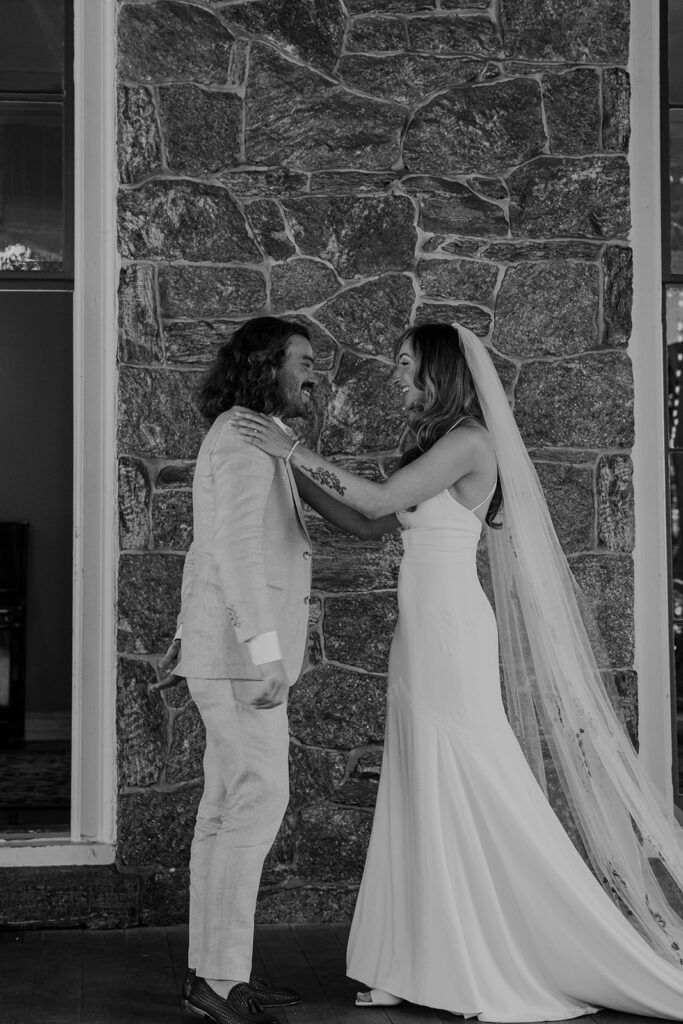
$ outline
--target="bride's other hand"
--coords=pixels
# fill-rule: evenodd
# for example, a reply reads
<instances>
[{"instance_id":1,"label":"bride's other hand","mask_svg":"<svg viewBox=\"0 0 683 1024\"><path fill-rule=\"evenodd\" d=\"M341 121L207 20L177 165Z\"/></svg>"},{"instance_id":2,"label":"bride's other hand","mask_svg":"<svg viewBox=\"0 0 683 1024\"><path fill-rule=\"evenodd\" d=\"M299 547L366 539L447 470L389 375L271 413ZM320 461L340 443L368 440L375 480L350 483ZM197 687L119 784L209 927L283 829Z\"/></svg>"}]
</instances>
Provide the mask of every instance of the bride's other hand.
<instances>
[{"instance_id":1,"label":"bride's other hand","mask_svg":"<svg viewBox=\"0 0 683 1024\"><path fill-rule=\"evenodd\" d=\"M282 429L270 418L250 410L237 406L234 411L233 424L235 428L245 440L271 455L278 458L286 458L291 450L296 438Z\"/></svg>"}]
</instances>

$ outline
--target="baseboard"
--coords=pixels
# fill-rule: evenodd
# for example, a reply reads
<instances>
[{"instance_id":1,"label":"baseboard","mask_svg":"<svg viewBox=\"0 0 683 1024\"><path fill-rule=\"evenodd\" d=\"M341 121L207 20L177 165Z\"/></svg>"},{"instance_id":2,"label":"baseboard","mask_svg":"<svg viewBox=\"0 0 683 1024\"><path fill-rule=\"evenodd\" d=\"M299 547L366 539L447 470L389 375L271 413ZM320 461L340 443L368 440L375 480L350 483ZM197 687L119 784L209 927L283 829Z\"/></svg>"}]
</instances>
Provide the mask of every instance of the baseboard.
<instances>
[{"instance_id":1,"label":"baseboard","mask_svg":"<svg viewBox=\"0 0 683 1024\"><path fill-rule=\"evenodd\" d=\"M28 712L25 717L25 740L30 741L46 741L71 740L71 714L67 712Z\"/></svg>"}]
</instances>

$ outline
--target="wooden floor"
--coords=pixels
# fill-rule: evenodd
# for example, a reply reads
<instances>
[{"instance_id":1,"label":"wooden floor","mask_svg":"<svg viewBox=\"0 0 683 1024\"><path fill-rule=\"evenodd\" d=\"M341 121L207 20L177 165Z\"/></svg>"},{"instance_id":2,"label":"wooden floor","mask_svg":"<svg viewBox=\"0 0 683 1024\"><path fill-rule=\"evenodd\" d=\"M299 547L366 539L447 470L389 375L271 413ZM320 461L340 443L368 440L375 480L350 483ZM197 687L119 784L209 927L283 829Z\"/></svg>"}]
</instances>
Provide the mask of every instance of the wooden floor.
<instances>
[{"instance_id":1,"label":"wooden floor","mask_svg":"<svg viewBox=\"0 0 683 1024\"><path fill-rule=\"evenodd\" d=\"M187 927L171 928L141 928L124 931L60 931L0 933L0 1024L166 1024L197 1024L198 1016L182 1014L178 995L187 964ZM355 1008L353 998L357 986L345 977L345 944L348 927L329 925L274 925L257 928L254 969L267 980L297 987L303 995L302 1004L277 1013L284 1024L420 1024L458 1021L463 1018L406 1004L389 1010ZM578 1018L578 1024L647 1024L650 1018L603 1012L593 1017Z\"/></svg>"}]
</instances>

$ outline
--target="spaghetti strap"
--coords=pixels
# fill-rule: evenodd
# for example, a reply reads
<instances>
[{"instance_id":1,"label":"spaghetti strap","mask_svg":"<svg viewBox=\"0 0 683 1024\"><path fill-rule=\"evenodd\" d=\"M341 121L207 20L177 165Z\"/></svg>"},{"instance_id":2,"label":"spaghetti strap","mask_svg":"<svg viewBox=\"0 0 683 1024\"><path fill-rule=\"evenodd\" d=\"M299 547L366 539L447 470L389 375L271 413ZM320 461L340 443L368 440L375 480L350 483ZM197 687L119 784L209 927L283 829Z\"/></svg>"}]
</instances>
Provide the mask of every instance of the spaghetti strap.
<instances>
[{"instance_id":1,"label":"spaghetti strap","mask_svg":"<svg viewBox=\"0 0 683 1024\"><path fill-rule=\"evenodd\" d=\"M492 489L486 497L478 504L468 511L475 512L479 509L490 500L493 496L495 492L497 485L497 480Z\"/></svg>"}]
</instances>

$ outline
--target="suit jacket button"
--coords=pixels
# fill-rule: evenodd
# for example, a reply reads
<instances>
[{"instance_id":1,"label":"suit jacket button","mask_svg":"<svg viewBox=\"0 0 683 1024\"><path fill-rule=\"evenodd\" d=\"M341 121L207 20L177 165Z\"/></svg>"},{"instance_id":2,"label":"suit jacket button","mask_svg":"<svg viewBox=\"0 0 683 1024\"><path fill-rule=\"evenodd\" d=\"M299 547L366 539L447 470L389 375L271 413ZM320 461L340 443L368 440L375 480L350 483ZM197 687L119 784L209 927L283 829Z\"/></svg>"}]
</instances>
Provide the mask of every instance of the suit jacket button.
<instances>
[{"instance_id":1,"label":"suit jacket button","mask_svg":"<svg viewBox=\"0 0 683 1024\"><path fill-rule=\"evenodd\" d=\"M303 600L304 600L304 604L308 605L310 602L310 598L309 596L305 596Z\"/></svg>"},{"instance_id":2,"label":"suit jacket button","mask_svg":"<svg viewBox=\"0 0 683 1024\"><path fill-rule=\"evenodd\" d=\"M310 559L311 557L311 552L307 550L303 552L303 558L306 559Z\"/></svg>"}]
</instances>

